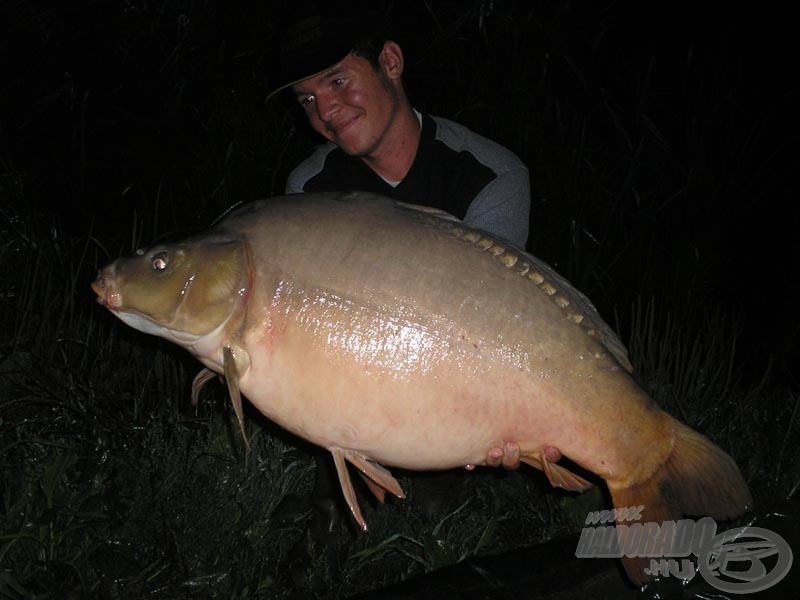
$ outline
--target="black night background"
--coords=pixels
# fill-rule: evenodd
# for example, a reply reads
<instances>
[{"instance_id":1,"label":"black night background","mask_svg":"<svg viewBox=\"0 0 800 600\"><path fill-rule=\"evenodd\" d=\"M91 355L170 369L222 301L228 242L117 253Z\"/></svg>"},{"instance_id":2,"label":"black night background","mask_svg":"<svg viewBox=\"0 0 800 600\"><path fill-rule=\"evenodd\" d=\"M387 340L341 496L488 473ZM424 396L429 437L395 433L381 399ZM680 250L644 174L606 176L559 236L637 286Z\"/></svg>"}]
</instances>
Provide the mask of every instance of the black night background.
<instances>
[{"instance_id":1,"label":"black night background","mask_svg":"<svg viewBox=\"0 0 800 600\"><path fill-rule=\"evenodd\" d=\"M430 590L446 579L441 570L493 555L518 569L500 569L482 581L447 582L450 596L462 584L483 597L580 597L588 579L623 581L613 562L603 572L585 562L535 570L519 552L561 553L553 542L578 536L586 512L604 507L602 494L571 495L553 491L538 472L474 473L433 523L415 513L413 501L369 505L370 533L343 532L334 556L307 548L306 530L313 463L303 443L275 429L254 411L247 412L250 431L264 431L245 458L223 385L210 385L196 410L189 402L189 385L199 366L183 350L125 327L96 305L89 285L99 267L159 237L204 229L232 205L282 193L287 175L317 141L296 108L280 101L264 106L283 22L293 3L144 0L45 2L4 0L0 5L0 425L0 596L11 598L343 597L374 592L376 597L426 597L419 587L395 588L397 596L378 596L377 589L422 577ZM416 108L454 119L512 149L530 167L533 196L528 251L545 260L591 298L630 350L637 380L666 410L714 440L736 460L753 492L757 515L782 513L798 540L797 488L800 482L797 300L800 263L797 200L800 86L795 33L789 11L764 4L732 9L729 4L615 2L432 0L382 3L407 58L405 83Z\"/></svg>"}]
</instances>

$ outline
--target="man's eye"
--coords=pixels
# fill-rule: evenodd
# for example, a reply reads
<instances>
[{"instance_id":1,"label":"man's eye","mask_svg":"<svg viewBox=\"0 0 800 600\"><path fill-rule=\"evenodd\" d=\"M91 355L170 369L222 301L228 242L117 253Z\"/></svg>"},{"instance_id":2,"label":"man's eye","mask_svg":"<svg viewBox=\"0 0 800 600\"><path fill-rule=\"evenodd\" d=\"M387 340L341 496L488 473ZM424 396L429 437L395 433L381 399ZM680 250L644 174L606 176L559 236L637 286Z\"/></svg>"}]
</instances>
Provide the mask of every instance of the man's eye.
<instances>
[{"instance_id":1,"label":"man's eye","mask_svg":"<svg viewBox=\"0 0 800 600\"><path fill-rule=\"evenodd\" d=\"M309 105L313 103L315 98L311 95L310 95L299 98L299 102L302 106L306 106Z\"/></svg>"},{"instance_id":2,"label":"man's eye","mask_svg":"<svg viewBox=\"0 0 800 600\"><path fill-rule=\"evenodd\" d=\"M336 86L340 86L344 84L346 80L343 78L338 78L334 80L333 81L334 85Z\"/></svg>"}]
</instances>

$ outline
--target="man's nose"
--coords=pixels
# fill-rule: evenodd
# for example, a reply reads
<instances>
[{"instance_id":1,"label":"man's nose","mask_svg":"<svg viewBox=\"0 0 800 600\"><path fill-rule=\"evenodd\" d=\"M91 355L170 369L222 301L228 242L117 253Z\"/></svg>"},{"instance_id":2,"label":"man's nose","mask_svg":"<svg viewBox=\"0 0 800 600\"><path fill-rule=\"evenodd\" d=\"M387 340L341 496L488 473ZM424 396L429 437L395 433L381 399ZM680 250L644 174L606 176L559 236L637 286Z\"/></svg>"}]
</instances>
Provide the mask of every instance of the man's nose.
<instances>
[{"instance_id":1,"label":"man's nose","mask_svg":"<svg viewBox=\"0 0 800 600\"><path fill-rule=\"evenodd\" d=\"M330 121L335 115L339 106L338 102L334 96L330 94L325 94L321 95L318 95L316 99L316 107L319 119L324 122Z\"/></svg>"}]
</instances>

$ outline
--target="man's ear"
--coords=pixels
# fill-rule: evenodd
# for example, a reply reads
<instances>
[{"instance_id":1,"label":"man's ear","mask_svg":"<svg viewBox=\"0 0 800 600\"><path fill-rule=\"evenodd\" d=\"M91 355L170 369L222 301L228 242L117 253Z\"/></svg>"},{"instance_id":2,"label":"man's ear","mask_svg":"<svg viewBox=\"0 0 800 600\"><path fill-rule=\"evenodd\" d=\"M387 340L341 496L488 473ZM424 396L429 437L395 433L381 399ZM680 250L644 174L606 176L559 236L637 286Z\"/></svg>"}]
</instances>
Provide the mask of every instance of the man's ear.
<instances>
[{"instance_id":1,"label":"man's ear","mask_svg":"<svg viewBox=\"0 0 800 600\"><path fill-rule=\"evenodd\" d=\"M404 59L402 51L399 45L392 41L386 41L379 56L379 63L385 75L391 79L400 79L402 75L404 67Z\"/></svg>"}]
</instances>

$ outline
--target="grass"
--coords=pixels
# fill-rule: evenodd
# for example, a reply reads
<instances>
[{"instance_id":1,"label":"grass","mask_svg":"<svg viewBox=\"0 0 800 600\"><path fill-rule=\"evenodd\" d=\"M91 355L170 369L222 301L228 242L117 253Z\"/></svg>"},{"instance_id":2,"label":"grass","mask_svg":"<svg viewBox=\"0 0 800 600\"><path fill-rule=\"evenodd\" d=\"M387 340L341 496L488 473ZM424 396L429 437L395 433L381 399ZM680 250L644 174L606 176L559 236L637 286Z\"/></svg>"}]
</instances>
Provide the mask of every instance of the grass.
<instances>
[{"instance_id":1,"label":"grass","mask_svg":"<svg viewBox=\"0 0 800 600\"><path fill-rule=\"evenodd\" d=\"M196 410L189 403L189 383L200 365L175 347L127 328L94 304L88 285L100 265L160 235L205 226L233 203L280 192L286 176L313 140L287 107L261 108L266 46L279 32L269 2L250 11L222 12L215 2L128 3L124 13L87 6L72 13L21 4L10 10L4 56L23 56L10 72L3 108L18 118L1 122L9 142L0 152L0 428L0 595L9 598L250 598L341 597L413 577L476 555L498 553L578 532L587 512L604 507L599 495L572 496L553 491L538 472L478 472L464 478L443 514L430 523L415 508L412 479L402 476L411 498L381 506L363 500L370 531L363 535L347 530L333 556L312 548L308 538L313 462L309 449L248 412L253 452L246 456L222 385L209 383ZM800 394L775 374L749 301L760 298L758 285L726 289L730 273L752 273L754 259L730 251L721 232L737 236L757 205L774 194L780 162L759 143L778 116L748 113L734 60L717 47L668 56L644 42L636 54L619 47L620 16L601 8L579 11L557 3L417 3L408 13L409 82L419 107L460 120L515 150L533 169L534 201L530 250L553 264L592 298L628 344L638 379L658 403L732 453L761 506L794 493L800 483ZM665 59L680 62L680 76L671 87L664 84ZM77 29L70 21L77 13L89 18ZM96 56L109 63L92 71ZM43 74L31 83L27 71Z\"/></svg>"},{"instance_id":2,"label":"grass","mask_svg":"<svg viewBox=\"0 0 800 600\"><path fill-rule=\"evenodd\" d=\"M448 508L436 522L427 522L415 509L412 480L402 479L411 492L410 500L378 506L365 500L368 534L345 533L335 557L315 551L307 537L313 462L306 448L251 413L247 419L254 452L246 456L222 385L210 383L197 410L189 408L188 387L197 365L171 346L118 325L84 299L54 311L52 296L77 299L95 259L85 260L87 243L66 244L62 238L25 229L17 241L14 257L29 256L29 264L58 264L52 253L74 262L75 276L65 278L52 268L11 288L26 303L17 305L18 315L5 314L18 328L0 363L3 512L0 557L3 593L10 598L54 598L72 595L115 598L292 597L338 597L397 582L481 554L502 552L578 532L587 512L604 506L599 495L572 496L552 491L538 472L478 473L463 479ZM737 320L702 310L692 320L658 310L655 302L638 300L632 308L631 354L640 380L664 408L710 436L738 461L761 507L775 497L787 497L800 483L797 417L800 395L773 391L763 382L748 386L734 373ZM45 343L41 330L55 332L55 343Z\"/></svg>"}]
</instances>

